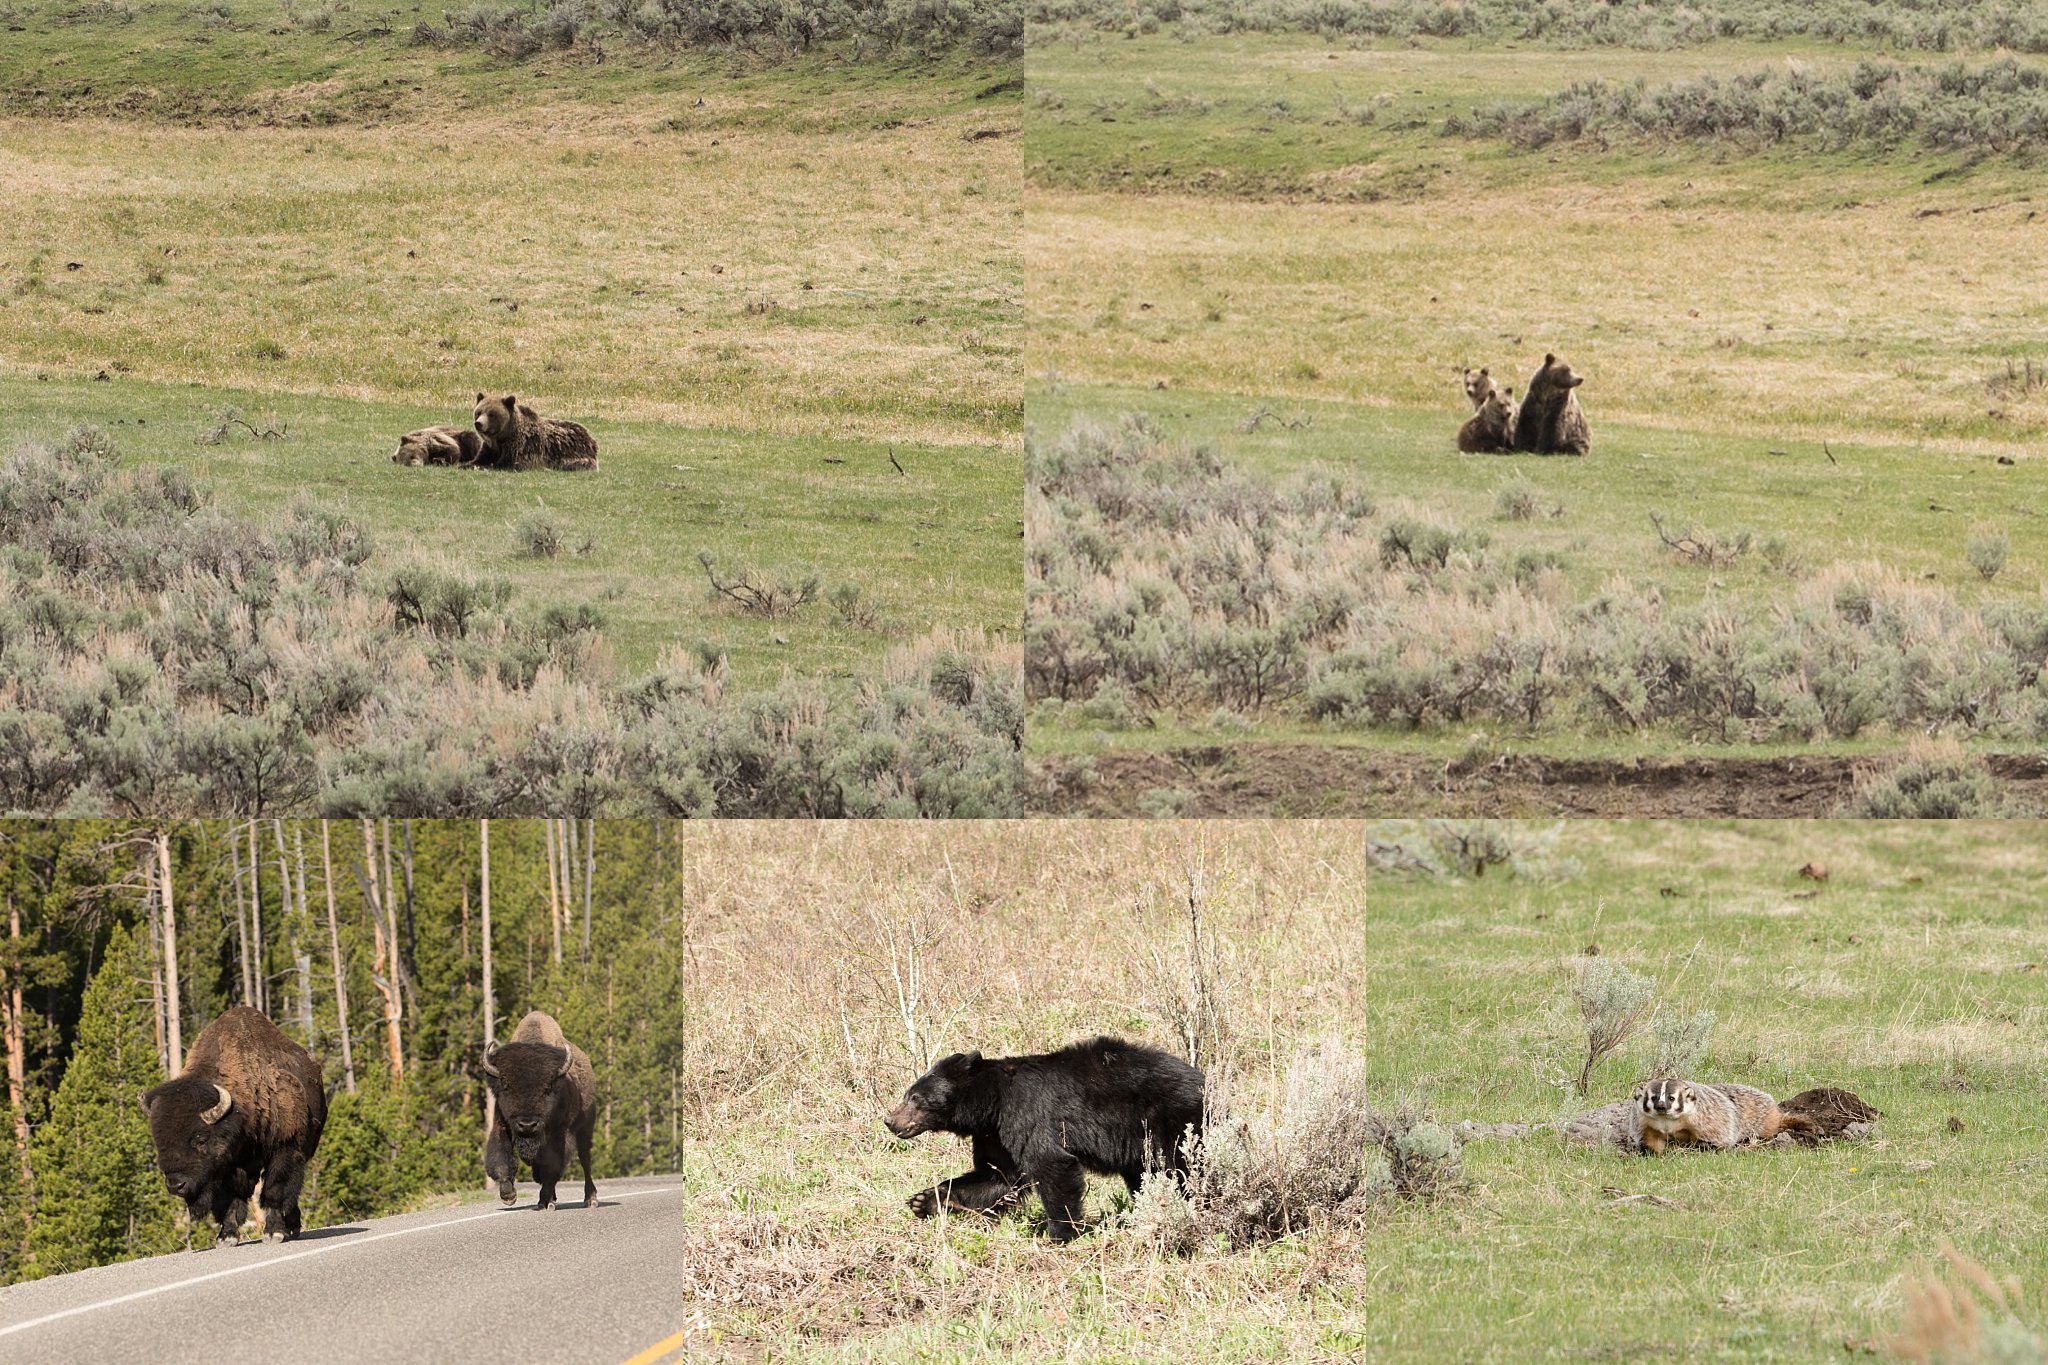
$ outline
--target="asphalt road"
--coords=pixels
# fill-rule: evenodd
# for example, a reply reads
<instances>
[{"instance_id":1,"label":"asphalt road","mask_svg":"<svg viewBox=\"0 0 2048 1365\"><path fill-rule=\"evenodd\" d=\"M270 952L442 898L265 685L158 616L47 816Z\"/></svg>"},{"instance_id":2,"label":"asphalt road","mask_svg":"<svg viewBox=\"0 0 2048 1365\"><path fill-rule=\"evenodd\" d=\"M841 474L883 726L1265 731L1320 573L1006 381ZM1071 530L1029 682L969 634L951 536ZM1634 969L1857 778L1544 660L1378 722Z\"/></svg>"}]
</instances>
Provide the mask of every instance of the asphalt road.
<instances>
[{"instance_id":1,"label":"asphalt road","mask_svg":"<svg viewBox=\"0 0 2048 1365\"><path fill-rule=\"evenodd\" d=\"M128 1360L211 1365L242 1355L307 1362L618 1362L664 1358L644 1353L677 1335L683 1316L679 1287L682 1182L674 1176L599 1181L600 1205L536 1211L529 1183L512 1210L490 1202L308 1231L292 1243L251 1242L118 1264L0 1289L0 1360L10 1365Z\"/></svg>"}]
</instances>

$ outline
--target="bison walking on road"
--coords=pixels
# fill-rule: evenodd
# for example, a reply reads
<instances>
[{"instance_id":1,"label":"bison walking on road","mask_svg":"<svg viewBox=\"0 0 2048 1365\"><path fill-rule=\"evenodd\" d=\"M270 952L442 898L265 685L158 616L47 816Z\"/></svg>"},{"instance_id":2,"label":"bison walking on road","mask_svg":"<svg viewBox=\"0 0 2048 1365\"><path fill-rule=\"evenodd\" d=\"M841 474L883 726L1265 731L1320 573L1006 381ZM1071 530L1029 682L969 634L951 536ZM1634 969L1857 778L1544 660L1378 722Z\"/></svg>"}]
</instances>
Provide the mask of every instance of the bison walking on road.
<instances>
[{"instance_id":1,"label":"bison walking on road","mask_svg":"<svg viewBox=\"0 0 2048 1365\"><path fill-rule=\"evenodd\" d=\"M237 1238L252 1193L260 1179L265 1238L291 1239L301 1232L300 1191L324 1127L327 1105L320 1065L258 1010L236 1005L219 1016L198 1035L186 1056L184 1073L139 1097L148 1119L160 1169L170 1192L184 1201L194 1222L209 1216L217 1222L222 1242Z\"/></svg>"},{"instance_id":2,"label":"bison walking on road","mask_svg":"<svg viewBox=\"0 0 2048 1365\"><path fill-rule=\"evenodd\" d=\"M540 1186L537 1208L555 1207L557 1183L568 1164L567 1139L573 1135L585 1178L583 1203L594 1208L598 1196L591 1174L590 1152L596 1111L594 1070L586 1054L567 1040L554 1018L535 1010L522 1019L509 1043L487 1049L481 1063L497 1106L486 1148L485 1175L497 1182L500 1198L507 1206L514 1202L518 1161L527 1162Z\"/></svg>"}]
</instances>

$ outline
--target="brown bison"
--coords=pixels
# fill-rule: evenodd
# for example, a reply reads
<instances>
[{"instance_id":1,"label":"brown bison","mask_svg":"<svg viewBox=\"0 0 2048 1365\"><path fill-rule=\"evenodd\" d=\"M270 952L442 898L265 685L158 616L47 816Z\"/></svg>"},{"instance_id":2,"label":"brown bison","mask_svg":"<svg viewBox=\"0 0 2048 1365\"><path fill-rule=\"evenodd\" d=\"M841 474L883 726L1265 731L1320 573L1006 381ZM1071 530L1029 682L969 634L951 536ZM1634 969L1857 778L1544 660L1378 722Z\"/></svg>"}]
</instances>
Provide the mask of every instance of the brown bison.
<instances>
[{"instance_id":1,"label":"brown bison","mask_svg":"<svg viewBox=\"0 0 2048 1365\"><path fill-rule=\"evenodd\" d=\"M302 1230L299 1198L306 1171L324 1129L327 1105L320 1065L256 1009L236 1005L217 1018L194 1039L180 1077L150 1089L139 1098L148 1119L160 1169L170 1193L184 1200L194 1222L209 1216L217 1222L221 1241L236 1240L251 1196L260 1180L265 1239L291 1239Z\"/></svg>"},{"instance_id":2,"label":"brown bison","mask_svg":"<svg viewBox=\"0 0 2048 1365\"><path fill-rule=\"evenodd\" d=\"M526 1161L540 1185L536 1208L555 1207L557 1182L568 1165L567 1139L573 1135L584 1174L584 1205L595 1207L598 1193L591 1177L590 1153L596 1109L595 1074L586 1054L567 1040L556 1021L544 1012L532 1011L521 1020L509 1044L487 1048L481 1064L497 1106L485 1153L486 1176L497 1181L500 1198L507 1206L515 1201L517 1163Z\"/></svg>"}]
</instances>

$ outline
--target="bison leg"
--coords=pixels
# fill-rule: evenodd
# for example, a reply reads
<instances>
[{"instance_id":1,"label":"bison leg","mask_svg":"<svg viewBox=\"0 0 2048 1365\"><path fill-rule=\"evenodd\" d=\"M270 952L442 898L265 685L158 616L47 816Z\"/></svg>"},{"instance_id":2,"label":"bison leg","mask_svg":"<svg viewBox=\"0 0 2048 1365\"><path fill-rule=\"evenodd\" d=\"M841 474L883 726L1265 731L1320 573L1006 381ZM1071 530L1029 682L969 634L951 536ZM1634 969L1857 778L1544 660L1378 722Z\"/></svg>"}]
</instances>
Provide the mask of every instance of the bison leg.
<instances>
[{"instance_id":1,"label":"bison leg","mask_svg":"<svg viewBox=\"0 0 2048 1365\"><path fill-rule=\"evenodd\" d=\"M504 1205L509 1206L516 1202L516 1183L517 1165L508 1133L501 1118L493 1126L486 1145L485 1166L487 1178L497 1182L499 1198Z\"/></svg>"},{"instance_id":2,"label":"bison leg","mask_svg":"<svg viewBox=\"0 0 2048 1365\"><path fill-rule=\"evenodd\" d=\"M576 1138L578 1155L584 1174L584 1207L595 1208L598 1202L597 1190L592 1177L591 1164L591 1152L592 1132L590 1126L583 1126L576 1131Z\"/></svg>"},{"instance_id":3,"label":"bison leg","mask_svg":"<svg viewBox=\"0 0 2048 1365\"><path fill-rule=\"evenodd\" d=\"M299 1201L305 1174L305 1164L291 1148L283 1148L274 1154L264 1172L260 1202L264 1217L264 1239L290 1240L297 1237L303 1228Z\"/></svg>"}]
</instances>

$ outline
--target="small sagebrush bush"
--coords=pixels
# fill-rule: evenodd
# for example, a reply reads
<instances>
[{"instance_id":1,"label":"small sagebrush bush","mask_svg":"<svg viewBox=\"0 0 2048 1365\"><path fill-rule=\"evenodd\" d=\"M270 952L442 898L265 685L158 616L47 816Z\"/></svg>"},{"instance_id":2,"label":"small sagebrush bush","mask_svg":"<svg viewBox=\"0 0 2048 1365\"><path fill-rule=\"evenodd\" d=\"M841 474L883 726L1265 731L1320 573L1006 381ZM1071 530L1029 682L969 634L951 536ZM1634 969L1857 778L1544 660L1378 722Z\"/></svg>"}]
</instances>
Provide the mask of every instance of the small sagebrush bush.
<instances>
[{"instance_id":1,"label":"small sagebrush bush","mask_svg":"<svg viewBox=\"0 0 2048 1365\"><path fill-rule=\"evenodd\" d=\"M2026 6L1957 4L1956 0L1702 0L1681 6L1621 6L1602 0L1487 0L1487 4L1421 0L1373 0L1369 3L1335 3L1329 0L1033 0L1026 11L1035 43L1062 41L1083 27L1132 36L1170 25L1183 41L1198 41L1208 33L1305 31L1331 42L1343 40L1481 37L1571 48L1604 46L1664 51L1726 39L1780 41L1795 38L1901 49L2048 52L2048 19Z\"/></svg>"},{"instance_id":2,"label":"small sagebrush bush","mask_svg":"<svg viewBox=\"0 0 2048 1365\"><path fill-rule=\"evenodd\" d=\"M1574 1086L1581 1097L1589 1092L1591 1075L1598 1062L1621 1046L1651 1017L1655 1007L1656 981L1608 957L1589 957L1579 962L1572 994L1585 1033L1585 1056Z\"/></svg>"},{"instance_id":3,"label":"small sagebrush bush","mask_svg":"<svg viewBox=\"0 0 2048 1365\"><path fill-rule=\"evenodd\" d=\"M1496 516L1503 520L1520 521L1532 520L1537 515L1541 494L1535 483L1519 473L1495 491Z\"/></svg>"},{"instance_id":4,"label":"small sagebrush bush","mask_svg":"<svg viewBox=\"0 0 2048 1365\"><path fill-rule=\"evenodd\" d=\"M506 582L418 564L380 565L367 532L339 511L296 501L281 521L261 525L226 514L181 468L124 468L105 431L81 426L56 443L22 441L0 468L0 809L83 815L146 808L163 814L504 815L1004 816L1018 813L1023 719L1019 649L941 631L890 651L878 670L849 682L794 678L754 694L726 695L724 658L715 645L669 654L644 678L615 677L599 608L575 601L526 605Z\"/></svg>"},{"instance_id":5,"label":"small sagebrush bush","mask_svg":"<svg viewBox=\"0 0 2048 1365\"><path fill-rule=\"evenodd\" d=\"M2005 567L2009 546L2008 538L2004 533L1993 531L1973 535L1967 540L1966 555L1969 563L1986 582L1995 578Z\"/></svg>"},{"instance_id":6,"label":"small sagebrush bush","mask_svg":"<svg viewBox=\"0 0 2048 1365\"><path fill-rule=\"evenodd\" d=\"M1968 755L1954 742L1919 745L1901 764L1860 784L1838 814L1852 819L1955 819L1996 818L2009 813L2008 804L1997 781L1981 759Z\"/></svg>"},{"instance_id":7,"label":"small sagebrush bush","mask_svg":"<svg viewBox=\"0 0 2048 1365\"><path fill-rule=\"evenodd\" d=\"M555 558L564 549L564 535L561 527L552 514L544 509L532 509L522 514L515 524L514 537L518 555L528 558Z\"/></svg>"},{"instance_id":8,"label":"small sagebrush bush","mask_svg":"<svg viewBox=\"0 0 2048 1365\"><path fill-rule=\"evenodd\" d=\"M1495 547L1488 534L1426 518L1409 505L1386 509L1344 476L1311 470L1281 480L1249 472L1210 447L1170 443L1143 414L1105 424L1081 418L1056 442L1027 436L1025 656L1026 697L1067 703L1064 718L1124 729L1217 713L1303 720L1339 729L1430 730L1493 720L1523 733L1668 731L1711 742L1783 742L1938 729L2031 742L2048 735L2048 693L2039 684L2048 646L2048 608L2008 602L1968 608L1947 590L1875 564L1801 565L1781 546L1769 551L1786 580L1770 598L1671 602L1657 585L1617 578L1582 596L1572 586L1569 559L1553 551ZM1750 533L1680 530L1659 520L1656 528L1677 553L1717 567L1751 548Z\"/></svg>"},{"instance_id":9,"label":"small sagebrush bush","mask_svg":"<svg viewBox=\"0 0 2048 1365\"><path fill-rule=\"evenodd\" d=\"M1641 79L1624 83L1602 79L1576 82L1561 93L1533 102L1501 101L1449 118L1443 126L1445 135L1501 138L1530 151L1561 141L1606 145L1613 140L1717 142L1748 150L1790 143L1831 151L1862 145L1888 148L1903 145L1987 155L2028 154L2048 144L2048 71L2007 56L1979 65L1915 66L1867 59L1852 69L1818 73L1782 64L1726 78L1710 75L1653 87Z\"/></svg>"},{"instance_id":10,"label":"small sagebrush bush","mask_svg":"<svg viewBox=\"0 0 2048 1365\"><path fill-rule=\"evenodd\" d=\"M1246 1119L1231 1115L1226 1085L1212 1076L1204 1134L1186 1147L1189 1167L1183 1179L1148 1175L1123 1224L1142 1241L1167 1254L1188 1255L1207 1247L1233 1251L1320 1227L1361 1225L1382 1205L1399 1199L1434 1200L1453 1194L1463 1183L1458 1139L1414 1103L1378 1109L1367 1094L1365 1060L1341 1046L1326 1043L1301 1053L1290 1068L1284 1100L1275 1118Z\"/></svg>"},{"instance_id":11,"label":"small sagebrush bush","mask_svg":"<svg viewBox=\"0 0 2048 1365\"><path fill-rule=\"evenodd\" d=\"M1647 1079L1688 1077L1698 1073L1706 1058L1715 1018L1713 1010L1700 1010L1686 1017L1665 1009L1658 1009L1652 1031L1652 1054L1646 1074Z\"/></svg>"}]
</instances>

